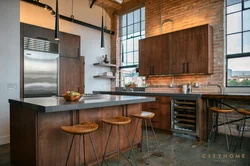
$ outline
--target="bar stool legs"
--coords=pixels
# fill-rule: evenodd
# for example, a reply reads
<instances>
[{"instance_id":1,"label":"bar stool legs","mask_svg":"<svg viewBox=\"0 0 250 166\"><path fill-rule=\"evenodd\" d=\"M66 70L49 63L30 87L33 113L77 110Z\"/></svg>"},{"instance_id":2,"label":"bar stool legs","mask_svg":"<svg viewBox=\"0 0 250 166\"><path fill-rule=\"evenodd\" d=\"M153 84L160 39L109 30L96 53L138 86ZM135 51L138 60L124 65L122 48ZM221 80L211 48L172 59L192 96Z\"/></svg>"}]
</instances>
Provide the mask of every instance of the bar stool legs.
<instances>
[{"instance_id":1,"label":"bar stool legs","mask_svg":"<svg viewBox=\"0 0 250 166\"><path fill-rule=\"evenodd\" d=\"M151 119L143 119L135 118L138 119L135 132L133 137L132 144L133 145L134 145L134 141L137 131L140 120L142 120L142 123L144 123L145 129L146 141L147 157L145 161L145 162L148 166L149 162L148 160L150 156L149 153L150 148L149 147L148 135L148 131L147 120L149 121L152 132L154 137L156 149L157 149L159 154L158 155L159 158L161 155L161 153L158 142L156 138L156 136L152 123ZM143 140L143 129L142 131L141 145L140 149L141 149L140 151L142 152L142 147L144 143ZM130 151L129 153L129 158L130 156Z\"/></svg>"},{"instance_id":2,"label":"bar stool legs","mask_svg":"<svg viewBox=\"0 0 250 166\"><path fill-rule=\"evenodd\" d=\"M79 155L79 165L82 166L80 165L88 166L86 162L86 157L85 153L86 155L85 151L86 153L85 148L85 139L84 135L80 135L80 140L81 142L81 137L83 138L83 142L84 154L84 162L85 163L81 164L80 157L82 155ZM97 155L94 144L93 143L92 137L90 133L89 135L88 133L90 140L94 153L98 166L99 166L98 158ZM68 164L68 162L70 155L72 147L75 137L75 135L73 135L70 147L68 153L66 162L65 166L69 165Z\"/></svg>"},{"instance_id":3,"label":"bar stool legs","mask_svg":"<svg viewBox=\"0 0 250 166\"><path fill-rule=\"evenodd\" d=\"M226 136L227 147L228 151L230 151L230 147L232 144L232 139L233 141L231 129L229 124L228 121L227 115L225 112L224 123L224 128ZM226 131L225 121L227 123L231 138L230 144L229 145L228 135Z\"/></svg>"},{"instance_id":4,"label":"bar stool legs","mask_svg":"<svg viewBox=\"0 0 250 166\"><path fill-rule=\"evenodd\" d=\"M111 125L111 126L108 137L104 152L103 159L101 165L102 166L104 161L108 166L108 164L105 159L106 156L117 152L118 155L117 156L118 159L117 164L119 166L120 164L120 153L129 163L129 164L133 166L133 165L125 155L124 157L124 155L120 150L120 126L118 125L117 124L118 130L117 138L118 137L117 143L118 147L117 151L109 153L108 155L107 153L107 149L109 142L111 134L113 127L113 125ZM134 160L136 166L137 166L136 158L135 157L133 147L131 142L130 141L127 129L125 125L123 125L126 135L127 138L132 151L132 153Z\"/></svg>"},{"instance_id":5,"label":"bar stool legs","mask_svg":"<svg viewBox=\"0 0 250 166\"><path fill-rule=\"evenodd\" d=\"M65 166L69 165L68 164L68 162L70 154L72 147L74 141L75 135L73 135L70 147L67 157L66 163Z\"/></svg>"},{"instance_id":6,"label":"bar stool legs","mask_svg":"<svg viewBox=\"0 0 250 166\"><path fill-rule=\"evenodd\" d=\"M243 120L241 122L240 129L239 127L238 137L235 148L234 149L234 153L236 150L237 146L239 146L241 150L241 147L243 139L245 127L246 119L246 115L241 116L243 117ZM242 132L241 130L242 128Z\"/></svg>"},{"instance_id":7,"label":"bar stool legs","mask_svg":"<svg viewBox=\"0 0 250 166\"><path fill-rule=\"evenodd\" d=\"M98 166L99 166L99 162L98 159L93 142L91 135L91 133L96 131L98 129L99 125L93 122L84 122L82 123L77 125L69 126L61 126L61 130L69 134L73 134L72 139L68 153L65 165L66 166L68 165L68 162L70 155L72 147L75 137L75 135L79 135L80 136L79 151L79 165L81 166L81 138L83 138L83 143L84 157L84 161L83 165L86 166L87 166L86 160L86 156L85 145L86 147L85 140L85 135L89 135L90 140Z\"/></svg>"},{"instance_id":8,"label":"bar stool legs","mask_svg":"<svg viewBox=\"0 0 250 166\"><path fill-rule=\"evenodd\" d=\"M223 122L225 134L226 136L227 150L230 151L230 147L232 144L232 134L230 126L228 122L227 114L225 112L224 115ZM211 143L212 141L215 142L216 135L217 133L217 129L215 129L219 126L218 125L216 121L218 115L215 115L219 113L215 112L213 113L214 119L212 125L212 129L211 127L208 139L208 143ZM228 134L226 130L226 125L227 123L230 134L231 138L230 144L229 141Z\"/></svg>"}]
</instances>

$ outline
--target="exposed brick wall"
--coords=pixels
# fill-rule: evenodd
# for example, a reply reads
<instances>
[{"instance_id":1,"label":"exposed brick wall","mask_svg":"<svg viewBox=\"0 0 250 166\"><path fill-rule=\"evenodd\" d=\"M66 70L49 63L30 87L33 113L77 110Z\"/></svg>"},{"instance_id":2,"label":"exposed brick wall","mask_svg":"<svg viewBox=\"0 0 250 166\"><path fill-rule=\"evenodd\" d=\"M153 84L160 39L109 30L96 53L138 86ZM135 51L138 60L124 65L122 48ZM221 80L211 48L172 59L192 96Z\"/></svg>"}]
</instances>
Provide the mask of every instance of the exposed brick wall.
<instances>
[{"instance_id":1,"label":"exposed brick wall","mask_svg":"<svg viewBox=\"0 0 250 166\"><path fill-rule=\"evenodd\" d=\"M145 6L146 10L146 37L148 37L179 30L201 25L204 24L209 24L213 26L214 30L213 40L214 42L214 75L178 76L174 77L176 85L181 85L188 82L199 82L204 86L209 83L213 83L219 84L224 87L225 83L225 78L224 80L225 72L224 43L224 1L222 0L161 0L146 0ZM171 77L151 77L146 80L149 85L169 85L171 81ZM166 21L171 21L163 24L161 33L161 22L163 23ZM166 88L165 91L166 91L171 90Z\"/></svg>"},{"instance_id":2,"label":"exposed brick wall","mask_svg":"<svg viewBox=\"0 0 250 166\"><path fill-rule=\"evenodd\" d=\"M219 92L219 88L215 86L207 86L208 83L221 85L223 88L225 85L225 70L224 37L224 0L145 0L146 22L146 37L148 37L179 30L201 25L206 24L210 24L214 30L213 34L214 62L214 75L174 76L174 80L175 88L169 88L169 84L172 83L172 77L167 76L155 77L150 77L146 79L148 86L147 91L152 92L181 92L180 86L189 82L199 82L202 86L199 88L193 88L193 92ZM116 37L112 37L112 54L113 60L119 63L120 57L119 36L116 35ZM249 108L250 103L242 102L242 103L230 101L227 101L228 104L231 104L238 108ZM126 8L121 9L122 13L138 7L142 5L143 1L138 2L138 0L133 4L130 3L131 9L127 4ZM115 25L113 29L118 34L119 32L117 20L119 19L116 15L112 20ZM239 113L235 112L229 115L229 119L232 120L240 117ZM236 129L238 122L231 125L234 134L237 133ZM220 132L224 132L224 128L220 128ZM250 137L250 131L245 135ZM250 128L250 121L248 124L248 128ZM164 23L162 27L160 23Z\"/></svg>"},{"instance_id":3,"label":"exposed brick wall","mask_svg":"<svg viewBox=\"0 0 250 166\"><path fill-rule=\"evenodd\" d=\"M198 91L206 91L208 90L205 85L209 83L216 84L225 85L225 75L224 40L224 0L155 0L137 0L132 3L133 1L123 7L119 12L122 13L129 11L136 8L136 6L141 7L144 3L146 14L146 37L154 36L163 33L167 33L200 25L205 24L209 24L213 26L214 30L214 74L212 75L181 76L174 76L174 82L176 86L178 86L190 82L200 82L202 86L200 89L195 89ZM111 55L119 64L120 55L119 38L118 17L116 14L112 19L112 25L115 25L111 28L116 32L116 35L112 37L112 51ZM168 92L174 90L166 88L168 87L171 81L171 77L164 76L162 77L151 77L147 78L147 85L152 86L151 91L153 91L155 86L165 86L164 91ZM160 24L168 20L172 22L167 22L163 24L162 29ZM154 90L159 91L157 88ZM201 88L205 86L205 89Z\"/></svg>"}]
</instances>

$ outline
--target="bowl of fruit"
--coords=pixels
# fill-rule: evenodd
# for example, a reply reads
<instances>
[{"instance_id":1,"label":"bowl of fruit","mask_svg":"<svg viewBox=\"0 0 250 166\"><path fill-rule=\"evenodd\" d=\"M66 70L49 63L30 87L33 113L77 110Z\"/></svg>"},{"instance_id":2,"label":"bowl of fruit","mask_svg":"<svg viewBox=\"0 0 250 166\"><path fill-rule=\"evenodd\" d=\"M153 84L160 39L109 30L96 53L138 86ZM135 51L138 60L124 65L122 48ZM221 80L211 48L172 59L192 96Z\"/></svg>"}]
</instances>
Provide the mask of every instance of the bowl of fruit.
<instances>
[{"instance_id":1,"label":"bowl of fruit","mask_svg":"<svg viewBox=\"0 0 250 166\"><path fill-rule=\"evenodd\" d=\"M72 91L67 91L66 93L61 96L63 96L65 100L70 101L79 101L79 100L81 97L80 93Z\"/></svg>"}]
</instances>

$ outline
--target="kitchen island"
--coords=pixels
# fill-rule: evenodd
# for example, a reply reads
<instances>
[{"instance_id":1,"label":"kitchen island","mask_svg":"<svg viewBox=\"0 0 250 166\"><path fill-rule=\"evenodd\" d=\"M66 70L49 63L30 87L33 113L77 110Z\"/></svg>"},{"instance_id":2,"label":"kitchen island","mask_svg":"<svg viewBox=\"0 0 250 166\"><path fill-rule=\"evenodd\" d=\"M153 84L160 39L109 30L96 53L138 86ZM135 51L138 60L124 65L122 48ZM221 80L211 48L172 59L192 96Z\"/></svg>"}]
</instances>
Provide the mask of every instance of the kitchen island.
<instances>
[{"instance_id":1,"label":"kitchen island","mask_svg":"<svg viewBox=\"0 0 250 166\"><path fill-rule=\"evenodd\" d=\"M57 166L64 166L72 137L73 136L64 132L60 129L61 126L78 124L86 121L95 122L99 125L99 129L92 134L93 139L100 162L104 151L104 147L107 139L110 126L101 122L102 117L103 118L118 116L128 116L133 113L139 113L142 109L141 103L155 101L155 98L151 97L131 96L107 95L98 95L93 97L83 97L80 101L74 102L70 102L66 101L62 98L56 97L35 98L13 99L9 99L10 107L10 146L11 164L14 165L37 166L46 166L50 165ZM77 137L74 142L71 154L69 161L69 165L79 165L79 154L83 155L82 141ZM94 153L90 144L90 140L86 137L85 141L86 145L86 159L89 164L95 162ZM117 145L116 130L113 130L110 141L113 143L109 145L108 152L116 151ZM129 148L129 144L126 140L125 133L123 130L121 133L121 149L124 151ZM127 125L131 140L135 129L135 122L133 119L130 125ZM141 129L139 129L136 136L135 142L139 143L141 139ZM83 156L80 161L83 162Z\"/></svg>"}]
</instances>

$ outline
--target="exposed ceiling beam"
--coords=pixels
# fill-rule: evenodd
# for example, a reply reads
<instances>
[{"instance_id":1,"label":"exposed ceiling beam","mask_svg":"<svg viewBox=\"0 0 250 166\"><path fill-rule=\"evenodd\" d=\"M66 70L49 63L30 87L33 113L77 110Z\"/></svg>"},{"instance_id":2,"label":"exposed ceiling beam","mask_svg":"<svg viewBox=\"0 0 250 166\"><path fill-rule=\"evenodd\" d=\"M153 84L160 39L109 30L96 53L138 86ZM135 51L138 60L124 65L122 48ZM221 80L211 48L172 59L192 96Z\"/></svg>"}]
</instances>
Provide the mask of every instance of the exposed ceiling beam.
<instances>
[{"instance_id":1,"label":"exposed ceiling beam","mask_svg":"<svg viewBox=\"0 0 250 166\"><path fill-rule=\"evenodd\" d=\"M104 8L113 8L117 10L118 9L122 8L122 5L112 0L107 0L103 1L103 4ZM102 6L102 0L97 0L96 5L100 6L101 8Z\"/></svg>"}]
</instances>

